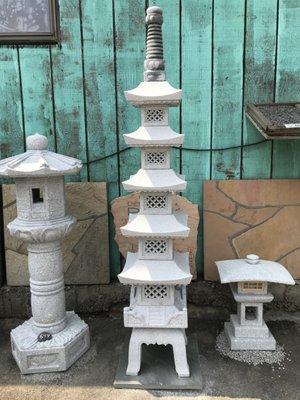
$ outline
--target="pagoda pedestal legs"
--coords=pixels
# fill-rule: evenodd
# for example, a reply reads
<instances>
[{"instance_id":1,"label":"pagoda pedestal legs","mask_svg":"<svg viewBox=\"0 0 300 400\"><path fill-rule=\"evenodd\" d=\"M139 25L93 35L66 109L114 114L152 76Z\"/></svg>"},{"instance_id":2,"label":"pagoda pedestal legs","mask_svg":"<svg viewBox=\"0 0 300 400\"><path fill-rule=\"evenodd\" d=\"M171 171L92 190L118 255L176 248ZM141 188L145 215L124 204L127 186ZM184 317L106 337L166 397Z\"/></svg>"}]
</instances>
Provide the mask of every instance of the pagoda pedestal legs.
<instances>
[{"instance_id":1,"label":"pagoda pedestal legs","mask_svg":"<svg viewBox=\"0 0 300 400\"><path fill-rule=\"evenodd\" d=\"M172 329L164 328L166 329L152 328L133 328L129 344L128 365L126 375L135 376L139 374L141 363L141 356L142 344L150 345L151 344L166 345L170 344L173 348L175 367L177 373L179 377L189 377L190 375L189 367L187 362L186 347L186 337L184 329Z\"/></svg>"}]
</instances>

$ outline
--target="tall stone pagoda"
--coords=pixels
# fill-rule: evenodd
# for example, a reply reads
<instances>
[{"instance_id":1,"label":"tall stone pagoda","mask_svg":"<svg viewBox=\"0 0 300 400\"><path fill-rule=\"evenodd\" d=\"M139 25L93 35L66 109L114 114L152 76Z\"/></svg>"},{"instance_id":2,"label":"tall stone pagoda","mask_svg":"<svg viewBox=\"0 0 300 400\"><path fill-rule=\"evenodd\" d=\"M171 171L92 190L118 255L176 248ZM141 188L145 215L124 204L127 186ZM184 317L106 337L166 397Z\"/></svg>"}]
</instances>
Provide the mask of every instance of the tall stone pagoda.
<instances>
[{"instance_id":1,"label":"tall stone pagoda","mask_svg":"<svg viewBox=\"0 0 300 400\"><path fill-rule=\"evenodd\" d=\"M61 240L71 231L75 218L66 214L64 184L64 175L75 174L80 171L82 164L80 160L47 151L48 139L44 136L37 134L27 137L26 143L27 151L23 154L14 156L0 161L0 176L14 178L16 185L17 218L8 224L8 228L12 236L26 243L28 252L32 317L11 331L11 339L12 353L22 373L27 374L31 373L61 371L65 370L73 364L89 347L89 330L87 324L83 321L72 311L66 313L62 250Z\"/></svg>"},{"instance_id":2,"label":"tall stone pagoda","mask_svg":"<svg viewBox=\"0 0 300 400\"><path fill-rule=\"evenodd\" d=\"M177 238L186 238L189 234L186 215L173 213L172 208L173 193L182 191L187 187L183 176L176 173L170 166L170 146L182 146L183 136L173 131L168 124L168 106L178 106L181 98L181 90L173 88L165 79L162 34L161 27L163 20L161 8L154 6L147 9L146 23L147 27L147 48L144 66L144 80L137 88L125 92L126 100L141 110L141 127L134 132L123 135L128 146L141 148L141 169L127 180L123 182L124 189L130 192L140 191L140 209L138 214L130 214L128 223L120 229L124 236L138 238L139 248L137 253L128 253L124 269L119 275L120 283L131 285L130 306L124 308L124 326L133 328L129 345L127 375L138 375L141 362L141 344L172 345L176 371L180 377L189 377L189 369L186 354L186 341L185 330L187 322L186 285L190 283L192 277L189 270L188 253L178 253L173 250L173 240Z\"/></svg>"}]
</instances>

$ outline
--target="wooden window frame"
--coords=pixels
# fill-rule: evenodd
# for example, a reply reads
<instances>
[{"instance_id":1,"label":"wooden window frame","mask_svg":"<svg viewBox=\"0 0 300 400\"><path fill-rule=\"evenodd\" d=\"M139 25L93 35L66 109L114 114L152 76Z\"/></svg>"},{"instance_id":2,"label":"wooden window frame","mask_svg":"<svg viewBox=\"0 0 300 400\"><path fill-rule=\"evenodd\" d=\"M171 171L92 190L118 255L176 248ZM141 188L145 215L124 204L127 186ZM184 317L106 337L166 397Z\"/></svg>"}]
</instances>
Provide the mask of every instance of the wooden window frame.
<instances>
[{"instance_id":1,"label":"wooden window frame","mask_svg":"<svg viewBox=\"0 0 300 400\"><path fill-rule=\"evenodd\" d=\"M59 5L58 0L49 0L50 12L51 33L31 32L22 32L18 33L6 34L0 33L0 45L16 45L53 44L58 44L60 41L59 18Z\"/></svg>"}]
</instances>

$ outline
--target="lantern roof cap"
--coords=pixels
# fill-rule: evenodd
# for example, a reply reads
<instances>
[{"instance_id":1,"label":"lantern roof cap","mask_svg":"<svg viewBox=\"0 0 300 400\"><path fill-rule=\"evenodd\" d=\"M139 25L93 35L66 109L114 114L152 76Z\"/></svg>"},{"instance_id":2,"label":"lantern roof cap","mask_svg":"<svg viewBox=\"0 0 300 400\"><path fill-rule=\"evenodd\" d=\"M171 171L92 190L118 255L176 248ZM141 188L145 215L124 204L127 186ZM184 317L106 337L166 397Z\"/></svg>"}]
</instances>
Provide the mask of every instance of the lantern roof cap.
<instances>
[{"instance_id":1,"label":"lantern roof cap","mask_svg":"<svg viewBox=\"0 0 300 400\"><path fill-rule=\"evenodd\" d=\"M47 150L48 144L48 138L37 133L26 138L26 144L27 152L4 159L0 161L0 176L13 177L41 177L77 174L82 167L82 162L77 159L52 152Z\"/></svg>"},{"instance_id":2,"label":"lantern roof cap","mask_svg":"<svg viewBox=\"0 0 300 400\"><path fill-rule=\"evenodd\" d=\"M295 282L291 275L284 266L277 262L265 260L261 260L258 256L252 254L243 259L239 259L216 261L216 263L220 277L221 283L242 282L250 282L252 281L269 282L294 285Z\"/></svg>"}]
</instances>

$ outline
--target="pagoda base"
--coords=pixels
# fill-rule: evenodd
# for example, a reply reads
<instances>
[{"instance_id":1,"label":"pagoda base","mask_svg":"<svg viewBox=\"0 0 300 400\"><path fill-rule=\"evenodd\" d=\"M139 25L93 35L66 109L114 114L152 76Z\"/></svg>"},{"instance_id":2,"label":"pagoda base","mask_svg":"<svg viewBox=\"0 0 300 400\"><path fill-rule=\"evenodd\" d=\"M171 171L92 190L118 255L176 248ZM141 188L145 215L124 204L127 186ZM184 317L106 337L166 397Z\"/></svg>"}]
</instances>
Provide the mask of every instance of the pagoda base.
<instances>
[{"instance_id":1,"label":"pagoda base","mask_svg":"<svg viewBox=\"0 0 300 400\"><path fill-rule=\"evenodd\" d=\"M190 377L179 377L174 368L174 358L173 351L171 346L162 347L157 345L153 346L142 346L142 360L140 373L136 376L127 375L126 372L128 361L128 347L129 337L125 339L120 355L119 363L115 378L114 385L115 388L147 389L180 390L202 390L203 384L197 340L195 336L191 335L186 346L187 357L189 362L190 372Z\"/></svg>"},{"instance_id":2,"label":"pagoda base","mask_svg":"<svg viewBox=\"0 0 300 400\"><path fill-rule=\"evenodd\" d=\"M66 313L67 324L65 328L58 333L52 335L52 339L41 342L37 342L37 334L33 329L32 319L26 321L11 331L11 339L12 353L17 363L22 374L39 373L61 371L67 370L81 355L87 351L90 345L89 329L87 324L82 320L72 311Z\"/></svg>"},{"instance_id":3,"label":"pagoda base","mask_svg":"<svg viewBox=\"0 0 300 400\"><path fill-rule=\"evenodd\" d=\"M231 350L276 350L276 341L264 321L262 326L244 326L237 324L237 318L235 315L231 317L231 322L225 322L224 328L225 334L230 346Z\"/></svg>"},{"instance_id":4,"label":"pagoda base","mask_svg":"<svg viewBox=\"0 0 300 400\"><path fill-rule=\"evenodd\" d=\"M175 369L179 377L189 377L190 373L188 363L187 364L186 347L187 341L184 329L148 328L133 328L129 344L128 357L128 364L126 372L127 375L134 376L138 375L141 366L142 344L150 345L151 344L166 345L170 344L173 348L175 365Z\"/></svg>"}]
</instances>

